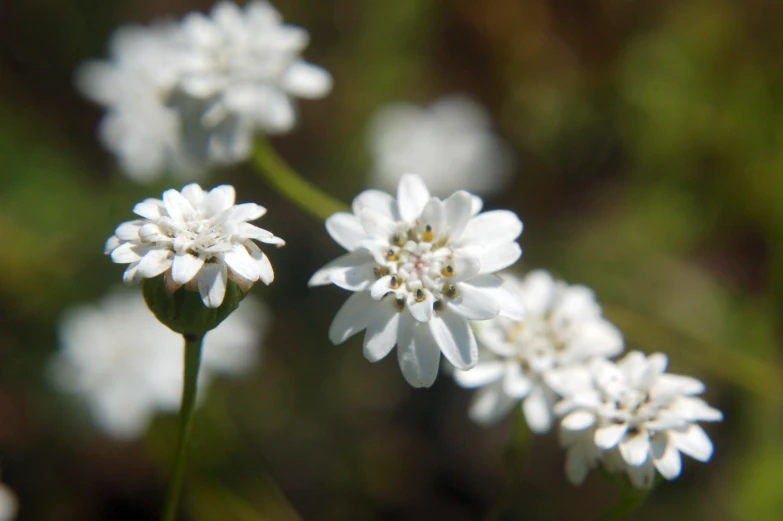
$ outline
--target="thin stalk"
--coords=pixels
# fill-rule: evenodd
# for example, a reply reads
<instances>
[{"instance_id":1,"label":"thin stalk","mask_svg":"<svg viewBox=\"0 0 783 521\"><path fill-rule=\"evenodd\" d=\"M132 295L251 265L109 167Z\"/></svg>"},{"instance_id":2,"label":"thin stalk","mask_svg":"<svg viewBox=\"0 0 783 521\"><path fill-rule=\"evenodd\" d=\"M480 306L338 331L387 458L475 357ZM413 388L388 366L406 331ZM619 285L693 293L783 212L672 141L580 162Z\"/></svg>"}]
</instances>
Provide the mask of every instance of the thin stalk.
<instances>
[{"instance_id":1,"label":"thin stalk","mask_svg":"<svg viewBox=\"0 0 783 521\"><path fill-rule=\"evenodd\" d=\"M197 383L201 359L203 335L184 335L185 342L184 357L184 376L182 398L180 411L179 430L175 459L166 494L166 499L160 521L175 521L184 474L187 443L191 427L197 392Z\"/></svg>"},{"instance_id":2,"label":"thin stalk","mask_svg":"<svg viewBox=\"0 0 783 521\"><path fill-rule=\"evenodd\" d=\"M266 140L260 139L256 141L253 156L253 163L259 176L263 179L275 190L301 209L322 221L334 213L349 211L346 205L335 199L311 184L296 172L279 156L271 145Z\"/></svg>"}]
</instances>

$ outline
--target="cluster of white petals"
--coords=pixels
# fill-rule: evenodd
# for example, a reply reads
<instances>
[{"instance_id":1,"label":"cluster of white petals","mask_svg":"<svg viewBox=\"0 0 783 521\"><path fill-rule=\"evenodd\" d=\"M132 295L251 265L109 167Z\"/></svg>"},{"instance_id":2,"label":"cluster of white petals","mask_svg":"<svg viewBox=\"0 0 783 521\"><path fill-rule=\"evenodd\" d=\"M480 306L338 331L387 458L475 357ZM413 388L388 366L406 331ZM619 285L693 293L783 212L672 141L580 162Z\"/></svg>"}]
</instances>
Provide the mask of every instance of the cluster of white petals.
<instances>
[{"instance_id":1,"label":"cluster of white petals","mask_svg":"<svg viewBox=\"0 0 783 521\"><path fill-rule=\"evenodd\" d=\"M515 162L509 146L491 130L490 117L482 106L464 94L442 98L426 108L407 103L395 103L382 108L374 117L370 125L369 144L373 160L372 183L383 190L393 190L403 172L417 172L436 195L448 195L460 189L484 195L498 192L509 184Z\"/></svg>"},{"instance_id":2,"label":"cluster of white petals","mask_svg":"<svg viewBox=\"0 0 783 521\"><path fill-rule=\"evenodd\" d=\"M723 414L696 396L704 391L705 385L695 378L665 373L668 357L659 353L648 356L634 350L616 363L605 359L596 359L584 366L566 369L550 378L550 384L563 398L554 408L563 417L561 423L561 442L567 448L566 471L569 480L576 484L582 483L590 469L600 464L610 472L624 472L635 488L648 488L652 485L655 469L667 480L675 479L681 472L681 452L703 462L710 460L713 450L711 440L697 422L722 420Z\"/></svg>"},{"instance_id":3,"label":"cluster of white petals","mask_svg":"<svg viewBox=\"0 0 783 521\"><path fill-rule=\"evenodd\" d=\"M529 273L522 281L510 274L503 274L504 278L520 297L526 313L521 321L502 316L473 324L481 347L477 366L469 371L454 371L455 382L466 388L481 388L476 393L469 413L476 422L488 424L496 422L508 414L520 401L527 424L533 432L542 433L550 430L554 416L552 409L558 397L548 383L549 375L558 369L581 365L596 357L607 357L619 354L624 347L620 331L604 318L593 293L589 288L579 285L568 285L561 281L555 281L549 272L539 270Z\"/></svg>"},{"instance_id":4,"label":"cluster of white petals","mask_svg":"<svg viewBox=\"0 0 783 521\"><path fill-rule=\"evenodd\" d=\"M331 90L332 78L324 69L303 61L300 56L310 38L304 29L283 23L280 14L265 0L253 0L241 8L229 0L218 3L208 16L191 12L179 23L160 23L149 26L129 26L118 29L112 37L109 60L86 63L77 73L77 85L84 94L109 109L99 130L102 143L116 155L124 172L138 180L149 180L168 170L192 178L211 166L240 162L250 157L254 132L271 134L287 132L295 126L296 112L292 97L321 98Z\"/></svg>"},{"instance_id":5,"label":"cluster of white petals","mask_svg":"<svg viewBox=\"0 0 783 521\"><path fill-rule=\"evenodd\" d=\"M162 199L148 199L136 205L133 211L141 218L121 224L107 241L105 251L115 263L128 264L123 276L125 284L137 283L142 279L164 275L168 292L172 293L182 286L199 292L205 306L215 308L223 302L228 280L234 281L245 292L259 280L267 284L272 282L274 274L270 261L254 241L281 246L286 243L270 232L247 222L258 219L266 213L265 207L252 203L235 205L235 189L228 185L221 185L207 192L196 184L189 184L180 191L171 189L164 192Z\"/></svg>"},{"instance_id":6,"label":"cluster of white petals","mask_svg":"<svg viewBox=\"0 0 783 521\"><path fill-rule=\"evenodd\" d=\"M59 325L60 349L53 359L51 375L56 385L85 399L99 428L111 436L123 439L132 439L143 433L157 411L175 412L179 409L183 380L183 338L160 323L148 309L140 293L118 291L107 296L95 306L83 306L67 311ZM213 376L217 374L239 374L251 368L257 356L258 345L268 329L269 313L261 303L248 296L235 312L205 337L199 381L199 397L203 394Z\"/></svg>"},{"instance_id":7,"label":"cluster of white petals","mask_svg":"<svg viewBox=\"0 0 783 521\"><path fill-rule=\"evenodd\" d=\"M499 210L481 213L481 199L461 190L444 200L431 196L423 181L417 175L407 174L400 179L396 198L377 190L365 190L354 199L351 213L337 213L327 219L326 228L334 240L349 252L333 261L313 275L309 285L334 284L353 293L336 315L329 332L330 340L337 345L364 329L364 356L372 362L382 359L396 346L400 366L405 379L415 387L429 387L436 378L441 354L458 369L469 369L478 362L478 348L469 320L487 320L503 314L519 319L524 312L519 301L494 273L516 262L522 251L516 240L522 232L522 223L514 212Z\"/></svg>"}]
</instances>

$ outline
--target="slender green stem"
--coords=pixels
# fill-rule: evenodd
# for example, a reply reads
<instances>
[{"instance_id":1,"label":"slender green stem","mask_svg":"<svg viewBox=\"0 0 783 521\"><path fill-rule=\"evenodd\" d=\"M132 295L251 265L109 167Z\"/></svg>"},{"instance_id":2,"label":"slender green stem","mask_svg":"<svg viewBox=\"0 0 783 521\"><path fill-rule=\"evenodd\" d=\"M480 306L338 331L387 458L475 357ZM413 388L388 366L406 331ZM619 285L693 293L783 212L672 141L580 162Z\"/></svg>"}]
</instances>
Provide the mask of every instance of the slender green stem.
<instances>
[{"instance_id":1,"label":"slender green stem","mask_svg":"<svg viewBox=\"0 0 783 521\"><path fill-rule=\"evenodd\" d=\"M166 495L161 521L175 521L184 473L186 449L194 411L197 391L197 383L201 359L203 335L185 335L184 364L184 377L182 398L180 411L179 430L175 460Z\"/></svg>"},{"instance_id":2,"label":"slender green stem","mask_svg":"<svg viewBox=\"0 0 783 521\"><path fill-rule=\"evenodd\" d=\"M621 521L625 519L642 505L650 494L650 490L643 490L637 489L629 484L624 484L621 489L620 497L604 514L597 519L597 521Z\"/></svg>"},{"instance_id":3,"label":"slender green stem","mask_svg":"<svg viewBox=\"0 0 783 521\"><path fill-rule=\"evenodd\" d=\"M523 471L531 439L531 435L520 406L516 407L513 414L513 426L512 437L504 454L504 486L501 493L485 515L484 521L499 521L506 512L511 508Z\"/></svg>"},{"instance_id":4,"label":"slender green stem","mask_svg":"<svg viewBox=\"0 0 783 521\"><path fill-rule=\"evenodd\" d=\"M276 152L266 140L258 139L255 145L253 157L253 162L259 175L273 188L302 210L322 220L337 212L349 211L346 205L328 195L308 182L290 167Z\"/></svg>"}]
</instances>

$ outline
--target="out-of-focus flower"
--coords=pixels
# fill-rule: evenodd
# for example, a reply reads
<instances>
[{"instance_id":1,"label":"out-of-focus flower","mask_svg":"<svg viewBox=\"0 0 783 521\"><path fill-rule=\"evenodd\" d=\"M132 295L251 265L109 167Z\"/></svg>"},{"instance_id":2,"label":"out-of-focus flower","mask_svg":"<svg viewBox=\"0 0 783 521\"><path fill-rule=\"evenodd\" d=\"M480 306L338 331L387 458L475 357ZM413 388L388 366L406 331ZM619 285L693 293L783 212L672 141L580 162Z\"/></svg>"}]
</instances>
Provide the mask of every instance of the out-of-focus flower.
<instances>
[{"instance_id":1,"label":"out-of-focus flower","mask_svg":"<svg viewBox=\"0 0 783 521\"><path fill-rule=\"evenodd\" d=\"M479 387L470 410L471 417L479 423L493 423L506 416L521 399L525 420L533 432L542 433L550 429L553 416L552 409L558 397L547 383L548 376L553 370L585 363L596 357L609 357L619 354L623 348L623 340L619 331L603 317L593 292L587 287L556 282L547 271L533 271L521 281L512 275L503 275L507 282L519 295L526 311L525 320L517 321L501 316L474 324L480 345L486 348L481 350L478 365L469 371L454 371L454 378L459 385L469 388Z\"/></svg>"},{"instance_id":2,"label":"out-of-focus flower","mask_svg":"<svg viewBox=\"0 0 783 521\"><path fill-rule=\"evenodd\" d=\"M308 34L304 29L282 23L282 17L267 1L254 0L242 8L231 2L219 2L208 16L197 13L188 14L179 25L172 23L119 28L112 37L109 61L88 62L77 73L77 85L86 96L107 107L108 112L101 125L100 136L106 147L117 155L123 169L136 180L149 180L169 169L191 178L213 165L237 163L250 157L254 132L277 133L291 131L296 119L292 97L321 98L331 90L332 78L324 69L302 61L300 55L308 43Z\"/></svg>"},{"instance_id":3,"label":"out-of-focus flower","mask_svg":"<svg viewBox=\"0 0 783 521\"><path fill-rule=\"evenodd\" d=\"M182 286L199 292L205 307L217 308L223 301L228 280L233 280L244 292L259 280L267 284L273 282L274 274L270 261L254 241L283 246L284 241L270 232L246 222L258 219L266 213L265 208L254 203L235 204L235 189L228 185L221 185L207 192L196 184L189 184L179 192L173 188L164 192L162 200L148 199L136 205L132 211L143 218L121 224L107 241L105 251L115 263L128 264L123 276L124 283L136 283L145 278L152 278L164 274L167 288L172 293Z\"/></svg>"},{"instance_id":4,"label":"out-of-focus flower","mask_svg":"<svg viewBox=\"0 0 783 521\"><path fill-rule=\"evenodd\" d=\"M704 391L705 385L694 378L666 373L667 357L659 353L648 356L634 350L616 363L603 359L595 359L588 366L566 369L550 378L550 384L563 398L554 409L561 416L561 442L567 449L566 469L569 480L580 485L590 469L600 463L610 472L625 472L634 487L647 488L652 485L655 469L667 480L675 479L681 472L681 452L703 462L709 461L714 447L704 431L696 422L722 420L722 413L695 396Z\"/></svg>"},{"instance_id":5,"label":"out-of-focus flower","mask_svg":"<svg viewBox=\"0 0 783 521\"><path fill-rule=\"evenodd\" d=\"M481 200L465 191L458 191L445 200L432 197L420 177L409 174L400 179L396 200L384 191L366 190L353 200L353 213L337 213L327 219L325 227L334 240L349 252L333 261L312 276L309 285L334 284L353 293L336 315L329 332L330 340L337 345L365 328L364 355L371 363L383 359L396 344L399 363L405 379L415 387L429 387L436 379L441 352L456 368L467 369L475 365L478 359L477 344L468 320L488 320L503 312L518 318L524 313L519 302L493 273L514 263L521 256L521 248L515 241L522 231L522 223L514 212L500 210L480 213Z\"/></svg>"},{"instance_id":6,"label":"out-of-focus flower","mask_svg":"<svg viewBox=\"0 0 783 521\"><path fill-rule=\"evenodd\" d=\"M17 518L18 508L18 501L15 493L6 485L0 482L0 521L12 521Z\"/></svg>"},{"instance_id":7,"label":"out-of-focus flower","mask_svg":"<svg viewBox=\"0 0 783 521\"><path fill-rule=\"evenodd\" d=\"M95 306L83 306L67 311L59 325L60 349L53 359L52 374L55 383L62 389L79 395L86 400L99 427L112 436L129 440L143 433L156 411L175 412L179 409L183 380L183 338L157 321L138 292L119 291L105 297ZM207 334L204 342L199 385L200 395L215 374L239 374L251 368L257 356L257 347L269 328L269 313L260 302L248 297L237 310L218 327Z\"/></svg>"},{"instance_id":8,"label":"out-of-focus flower","mask_svg":"<svg viewBox=\"0 0 783 521\"><path fill-rule=\"evenodd\" d=\"M490 129L490 117L479 104L466 96L450 96L442 99L425 108L406 103L392 104L381 109L370 124L369 143L374 163L372 183L382 189L394 189L402 172L417 172L436 195L447 195L460 188L483 195L498 192L510 183L515 161L508 145Z\"/></svg>"}]
</instances>

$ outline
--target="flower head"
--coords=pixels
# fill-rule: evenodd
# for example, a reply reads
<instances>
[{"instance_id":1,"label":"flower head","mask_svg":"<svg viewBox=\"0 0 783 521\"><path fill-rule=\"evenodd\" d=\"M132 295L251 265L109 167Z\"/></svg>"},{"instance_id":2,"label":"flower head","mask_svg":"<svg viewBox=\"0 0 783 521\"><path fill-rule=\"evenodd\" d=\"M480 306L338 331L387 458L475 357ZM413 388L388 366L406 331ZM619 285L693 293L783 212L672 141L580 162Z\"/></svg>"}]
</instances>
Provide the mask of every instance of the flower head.
<instances>
[{"instance_id":1,"label":"flower head","mask_svg":"<svg viewBox=\"0 0 783 521\"><path fill-rule=\"evenodd\" d=\"M156 321L138 292L117 291L105 297L95 306L82 306L68 311L59 323L60 350L55 356L52 364L54 383L65 390L79 395L87 401L93 416L100 428L116 438L132 439L144 431L156 411L174 412L179 409L183 374L183 338ZM266 332L269 321L268 310L258 301L248 298L226 321L207 335L204 342L199 387L201 394L207 387L215 374L238 374L248 370L257 356L257 346Z\"/></svg>"},{"instance_id":2,"label":"flower head","mask_svg":"<svg viewBox=\"0 0 783 521\"><path fill-rule=\"evenodd\" d=\"M406 380L415 387L430 386L436 378L441 351L454 367L466 369L476 364L478 357L477 343L467 320L488 320L503 312L520 318L524 312L519 302L493 273L514 263L522 253L516 240L522 231L522 223L513 212L500 210L480 213L482 200L464 191L458 191L445 200L431 197L421 178L407 173L400 180L396 201L391 195L375 190L364 191L353 201L353 213L338 213L326 219L326 227L331 237L349 252L330 263L313 275L309 285L333 284L354 292L335 317L329 332L331 341L337 345L365 328L364 354L372 362L382 359L397 345L399 363Z\"/></svg>"},{"instance_id":3,"label":"flower head","mask_svg":"<svg viewBox=\"0 0 783 521\"><path fill-rule=\"evenodd\" d=\"M292 97L321 98L331 90L331 76L321 68L302 61L300 55L309 41L305 29L284 24L278 12L266 1L254 0L242 8L229 1L217 3L208 16L198 13L188 14L181 23L154 24L150 27L134 26L119 28L112 37L110 61L87 62L77 73L77 83L83 94L110 109L99 129L104 145L117 155L124 170L135 179L148 180L168 170L194 177L210 166L236 163L250 156L254 132L277 133L291 131L296 119Z\"/></svg>"},{"instance_id":4,"label":"flower head","mask_svg":"<svg viewBox=\"0 0 783 521\"><path fill-rule=\"evenodd\" d=\"M485 109L466 95L445 97L425 108L406 103L395 103L382 108L373 119L370 126L369 142L374 164L372 184L384 189L391 189L396 185L402 172L418 172L434 193L445 195L461 188L479 194L490 194L501 190L510 182L514 161L509 146L491 130L490 119Z\"/></svg>"},{"instance_id":5,"label":"flower head","mask_svg":"<svg viewBox=\"0 0 783 521\"><path fill-rule=\"evenodd\" d=\"M221 185L207 192L196 184L189 184L180 191L171 189L164 192L162 200L148 199L136 205L133 211L142 218L121 224L107 241L105 251L115 263L128 264L123 276L124 283L136 283L143 279L164 275L168 291L172 293L181 287L199 292L205 307L216 308L222 304L228 281L233 281L245 292L258 280L270 284L275 276L270 261L254 241L283 246L284 241L270 232L248 223L266 214L265 208L253 203L235 204L235 189L228 185Z\"/></svg>"},{"instance_id":6,"label":"flower head","mask_svg":"<svg viewBox=\"0 0 783 521\"><path fill-rule=\"evenodd\" d=\"M722 413L695 396L704 392L705 385L694 378L666 373L667 357L659 352L648 357L635 350L616 363L603 359L594 359L589 366L564 371L549 380L563 400L556 405L556 411L563 416L561 423L561 441L568 450L566 468L569 479L576 484L581 483L589 470L600 462L610 472L625 472L635 488L651 487L655 469L666 479L675 479L681 472L681 452L703 462L708 461L713 453L713 445L704 431L696 422L722 420Z\"/></svg>"},{"instance_id":7,"label":"flower head","mask_svg":"<svg viewBox=\"0 0 783 521\"><path fill-rule=\"evenodd\" d=\"M547 271L533 271L521 281L509 274L503 276L519 295L526 311L525 319L520 321L501 316L473 324L482 347L477 367L467 371L455 371L454 378L459 385L469 388L481 388L476 394L470 413L474 420L483 423L492 423L504 417L520 400L526 421L532 431L539 433L548 431L552 425L553 411L557 396L547 383L548 375L556 369L582 364L596 357L609 357L620 353L624 347L621 333L601 315L601 310L592 291L584 286L556 282Z\"/></svg>"}]
</instances>

